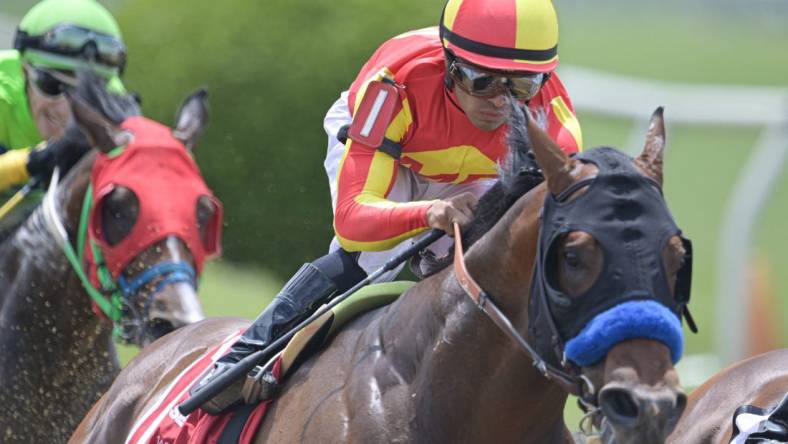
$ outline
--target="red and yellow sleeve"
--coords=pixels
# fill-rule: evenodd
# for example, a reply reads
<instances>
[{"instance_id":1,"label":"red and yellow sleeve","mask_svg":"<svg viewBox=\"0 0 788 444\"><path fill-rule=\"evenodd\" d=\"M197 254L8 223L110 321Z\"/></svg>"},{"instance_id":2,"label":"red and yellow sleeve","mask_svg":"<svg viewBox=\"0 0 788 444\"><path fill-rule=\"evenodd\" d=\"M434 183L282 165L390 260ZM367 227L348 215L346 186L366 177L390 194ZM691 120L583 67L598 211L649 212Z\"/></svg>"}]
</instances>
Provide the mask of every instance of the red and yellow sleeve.
<instances>
[{"instance_id":1,"label":"red and yellow sleeve","mask_svg":"<svg viewBox=\"0 0 788 444\"><path fill-rule=\"evenodd\" d=\"M549 135L559 146L565 153L570 154L582 151L583 147L581 129L573 106L566 90L556 75L553 75L550 80L546 83L542 90L543 98L542 102L547 114L547 131Z\"/></svg>"},{"instance_id":2,"label":"red and yellow sleeve","mask_svg":"<svg viewBox=\"0 0 788 444\"><path fill-rule=\"evenodd\" d=\"M398 162L395 158L377 149L352 140L348 140L337 178L337 200L334 218L334 229L338 240L344 249L351 251L382 251L392 248L402 241L428 229L426 214L433 201L405 202L397 202L387 199L397 178ZM386 139L401 142L412 126L413 121L407 97L403 95L386 130Z\"/></svg>"}]
</instances>

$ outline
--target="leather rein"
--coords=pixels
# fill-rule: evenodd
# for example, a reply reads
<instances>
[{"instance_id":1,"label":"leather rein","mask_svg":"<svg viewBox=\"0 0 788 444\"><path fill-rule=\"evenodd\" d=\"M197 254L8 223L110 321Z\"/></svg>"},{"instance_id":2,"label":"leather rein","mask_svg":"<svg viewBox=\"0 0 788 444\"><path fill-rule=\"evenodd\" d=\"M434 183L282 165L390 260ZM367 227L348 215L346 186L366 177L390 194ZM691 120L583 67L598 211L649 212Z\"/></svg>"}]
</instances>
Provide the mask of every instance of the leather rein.
<instances>
[{"instance_id":1,"label":"leather rein","mask_svg":"<svg viewBox=\"0 0 788 444\"><path fill-rule=\"evenodd\" d=\"M558 368L550 364L544 359L539 354L515 328L507 317L490 298L487 294L468 272L465 261L459 224L453 223L455 240L454 261L454 271L457 280L465 292L474 302L496 325L524 351L529 355L538 371L548 379L554 382L567 392L579 398L586 404L595 405L596 401L595 388L586 377L575 372L571 373L562 368Z\"/></svg>"}]
</instances>

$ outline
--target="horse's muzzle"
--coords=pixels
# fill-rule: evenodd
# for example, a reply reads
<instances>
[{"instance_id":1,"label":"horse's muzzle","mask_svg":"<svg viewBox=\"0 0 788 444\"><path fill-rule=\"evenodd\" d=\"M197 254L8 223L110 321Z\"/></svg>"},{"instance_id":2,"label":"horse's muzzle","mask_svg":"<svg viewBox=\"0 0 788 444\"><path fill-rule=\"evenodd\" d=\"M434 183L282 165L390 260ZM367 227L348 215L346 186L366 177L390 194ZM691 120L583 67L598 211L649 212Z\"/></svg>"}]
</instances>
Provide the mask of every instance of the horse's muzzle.
<instances>
[{"instance_id":1,"label":"horse's muzzle","mask_svg":"<svg viewBox=\"0 0 788 444\"><path fill-rule=\"evenodd\" d=\"M613 430L615 438L614 442L621 444L662 444L673 430L686 405L687 398L681 389L668 387L655 387L642 384L631 385L626 383L614 382L606 385L599 393L599 404L609 425Z\"/></svg>"}]
</instances>

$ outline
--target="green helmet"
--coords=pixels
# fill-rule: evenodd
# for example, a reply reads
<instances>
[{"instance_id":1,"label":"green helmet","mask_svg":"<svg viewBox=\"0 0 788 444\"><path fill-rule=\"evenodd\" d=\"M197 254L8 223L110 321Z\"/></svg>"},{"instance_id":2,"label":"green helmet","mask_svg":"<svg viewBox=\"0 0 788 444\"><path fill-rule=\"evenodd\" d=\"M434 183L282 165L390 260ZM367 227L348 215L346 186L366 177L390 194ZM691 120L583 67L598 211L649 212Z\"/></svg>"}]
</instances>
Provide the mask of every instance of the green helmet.
<instances>
[{"instance_id":1,"label":"green helmet","mask_svg":"<svg viewBox=\"0 0 788 444\"><path fill-rule=\"evenodd\" d=\"M24 16L17 29L14 46L22 55L23 59L35 66L46 68L74 71L87 68L110 80L123 72L127 52L117 22L105 8L94 0L44 0L36 5Z\"/></svg>"}]
</instances>

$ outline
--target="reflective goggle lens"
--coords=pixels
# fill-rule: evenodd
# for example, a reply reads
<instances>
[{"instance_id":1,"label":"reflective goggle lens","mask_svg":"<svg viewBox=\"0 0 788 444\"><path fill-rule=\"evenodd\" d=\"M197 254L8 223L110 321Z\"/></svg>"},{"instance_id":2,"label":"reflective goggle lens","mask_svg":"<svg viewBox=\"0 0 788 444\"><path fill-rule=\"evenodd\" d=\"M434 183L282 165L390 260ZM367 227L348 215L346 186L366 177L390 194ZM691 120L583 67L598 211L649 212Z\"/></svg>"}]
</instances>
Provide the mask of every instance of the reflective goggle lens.
<instances>
[{"instance_id":1,"label":"reflective goggle lens","mask_svg":"<svg viewBox=\"0 0 788 444\"><path fill-rule=\"evenodd\" d=\"M463 90L472 95L482 97L492 97L508 91L516 98L520 100L527 100L533 98L538 92L544 80L545 75L541 73L529 75L507 75L488 72L460 62L454 61L449 71L453 78Z\"/></svg>"},{"instance_id":2,"label":"reflective goggle lens","mask_svg":"<svg viewBox=\"0 0 788 444\"><path fill-rule=\"evenodd\" d=\"M54 28L42 36L41 49L68 55L83 55L90 59L93 55L96 60L111 66L121 66L125 60L126 49L122 42L111 36L94 32L84 28L71 25L63 25ZM95 47L95 54L88 54L90 47Z\"/></svg>"},{"instance_id":3,"label":"reflective goggle lens","mask_svg":"<svg viewBox=\"0 0 788 444\"><path fill-rule=\"evenodd\" d=\"M544 74L541 73L533 76L513 77L508 77L508 87L516 98L523 100L527 100L533 98L538 93L544 78Z\"/></svg>"}]
</instances>

